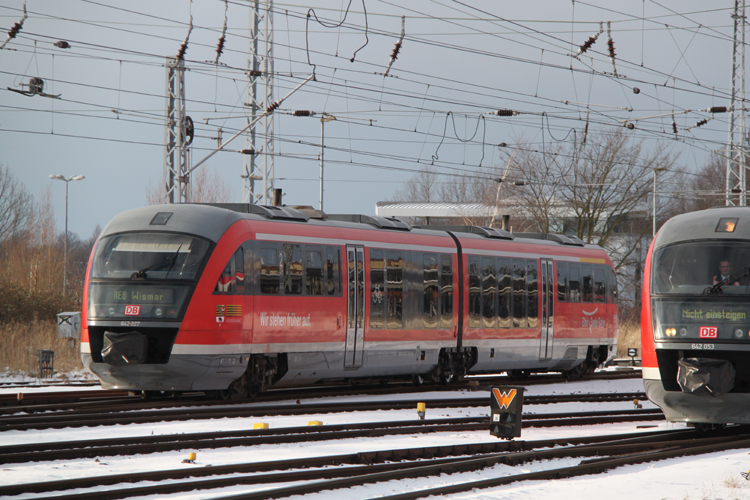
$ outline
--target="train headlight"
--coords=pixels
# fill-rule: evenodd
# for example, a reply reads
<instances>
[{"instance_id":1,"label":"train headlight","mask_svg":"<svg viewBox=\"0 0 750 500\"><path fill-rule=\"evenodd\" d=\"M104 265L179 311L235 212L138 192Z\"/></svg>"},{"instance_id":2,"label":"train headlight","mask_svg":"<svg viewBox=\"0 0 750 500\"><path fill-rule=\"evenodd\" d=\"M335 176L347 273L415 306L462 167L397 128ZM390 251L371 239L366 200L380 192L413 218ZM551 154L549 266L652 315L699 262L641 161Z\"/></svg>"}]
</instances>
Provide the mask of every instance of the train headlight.
<instances>
[{"instance_id":1,"label":"train headlight","mask_svg":"<svg viewBox=\"0 0 750 500\"><path fill-rule=\"evenodd\" d=\"M154 312L157 317L161 317L163 313L163 310L160 308L156 308Z\"/></svg>"},{"instance_id":2,"label":"train headlight","mask_svg":"<svg viewBox=\"0 0 750 500\"><path fill-rule=\"evenodd\" d=\"M738 328L734 332L734 337L737 338L741 338L743 335L743 330Z\"/></svg>"},{"instance_id":3,"label":"train headlight","mask_svg":"<svg viewBox=\"0 0 750 500\"><path fill-rule=\"evenodd\" d=\"M683 327L679 330L679 334L682 338L683 337L687 336L687 329Z\"/></svg>"},{"instance_id":4,"label":"train headlight","mask_svg":"<svg viewBox=\"0 0 750 500\"><path fill-rule=\"evenodd\" d=\"M674 328L668 328L665 330L665 334L670 337L674 337L676 334L676 329Z\"/></svg>"},{"instance_id":5,"label":"train headlight","mask_svg":"<svg viewBox=\"0 0 750 500\"><path fill-rule=\"evenodd\" d=\"M108 310L109 317L110 316L114 316L115 312L115 309L112 307L111 306Z\"/></svg>"}]
</instances>

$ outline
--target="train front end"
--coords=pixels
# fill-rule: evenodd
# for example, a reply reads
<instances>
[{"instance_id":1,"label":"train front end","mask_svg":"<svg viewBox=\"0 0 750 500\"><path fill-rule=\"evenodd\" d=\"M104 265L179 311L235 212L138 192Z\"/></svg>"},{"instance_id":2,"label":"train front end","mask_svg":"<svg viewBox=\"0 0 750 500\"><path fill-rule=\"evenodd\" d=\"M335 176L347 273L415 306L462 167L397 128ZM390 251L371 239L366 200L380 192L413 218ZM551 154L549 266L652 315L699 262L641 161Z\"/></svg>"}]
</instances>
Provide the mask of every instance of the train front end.
<instances>
[{"instance_id":1,"label":"train front end","mask_svg":"<svg viewBox=\"0 0 750 500\"><path fill-rule=\"evenodd\" d=\"M706 210L677 216L666 223L659 232L648 253L644 278L642 323L641 327L644 386L649 399L662 408L668 421L703 425L713 424L750 423L750 328L750 208L731 207Z\"/></svg>"},{"instance_id":2,"label":"train front end","mask_svg":"<svg viewBox=\"0 0 750 500\"><path fill-rule=\"evenodd\" d=\"M185 315L210 255L222 232L235 220L230 212L209 207L169 205L131 210L117 216L103 231L91 256L84 292L81 351L83 365L99 378L104 388L138 391L185 391L193 389L207 373L216 356L194 352L180 352L175 346ZM238 377L233 373L228 373L227 378Z\"/></svg>"}]
</instances>

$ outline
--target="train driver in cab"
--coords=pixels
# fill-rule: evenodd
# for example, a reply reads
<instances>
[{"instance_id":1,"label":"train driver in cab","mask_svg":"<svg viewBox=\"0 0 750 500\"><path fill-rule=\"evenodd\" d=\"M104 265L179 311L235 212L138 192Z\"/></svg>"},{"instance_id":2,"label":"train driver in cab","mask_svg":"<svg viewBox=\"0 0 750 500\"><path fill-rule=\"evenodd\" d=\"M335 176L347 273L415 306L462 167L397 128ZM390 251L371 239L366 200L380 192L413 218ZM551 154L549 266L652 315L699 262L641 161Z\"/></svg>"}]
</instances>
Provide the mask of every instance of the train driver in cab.
<instances>
[{"instance_id":1,"label":"train driver in cab","mask_svg":"<svg viewBox=\"0 0 750 500\"><path fill-rule=\"evenodd\" d=\"M739 285L739 279L731 274L731 262L727 259L722 259L719 264L719 273L713 277L713 285L723 282L727 285Z\"/></svg>"}]
</instances>

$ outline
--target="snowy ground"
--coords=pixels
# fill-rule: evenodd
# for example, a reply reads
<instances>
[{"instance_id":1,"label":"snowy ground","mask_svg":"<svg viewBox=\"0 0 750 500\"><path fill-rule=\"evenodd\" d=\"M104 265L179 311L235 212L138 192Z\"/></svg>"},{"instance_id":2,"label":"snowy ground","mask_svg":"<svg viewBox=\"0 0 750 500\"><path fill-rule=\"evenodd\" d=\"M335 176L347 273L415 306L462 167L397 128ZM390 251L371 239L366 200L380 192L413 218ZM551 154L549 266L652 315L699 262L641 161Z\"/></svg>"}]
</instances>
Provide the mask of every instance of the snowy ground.
<instances>
[{"instance_id":1,"label":"snowy ground","mask_svg":"<svg viewBox=\"0 0 750 500\"><path fill-rule=\"evenodd\" d=\"M647 499L711 500L750 499L750 483L739 474L749 469L748 449L694 457L679 458L620 468L604 474L552 481L534 481L452 495L445 498L470 500L489 499L536 499L575 500L604 497L608 500L629 500L638 496ZM313 456L344 454L370 450L421 447L447 444L497 441L486 431L458 433L440 433L295 444L264 445L212 450L187 450L135 456L5 465L0 470L0 484L15 484L111 474L299 458ZM161 434L186 433L219 430L251 429L254 423L267 422L271 428L306 425L309 420L321 420L324 425L365 421L411 420L416 418L416 409L258 418L233 418L173 423L169 422L90 428L34 431L11 431L0 433L0 444L7 445L28 442L41 442ZM578 464L576 458L533 463L514 467L499 465L487 470L413 480L406 480L309 495L305 499L334 499L348 500L377 497L415 489L431 488L452 482L475 480ZM639 425L663 429L682 428L681 425L651 422L635 422L581 427L525 429L521 439L534 440L581 435L597 435L636 432ZM584 381L553 385L529 386L526 395L642 391L642 382L638 379L613 381ZM427 402L427 418L488 415L489 407L448 410L430 408L429 400L460 397L475 397L484 393L463 391L403 395L336 398L336 402L401 398ZM621 403L537 405L524 405L524 412L535 413L633 408L632 402ZM169 499L192 500L259 490L280 486L259 485L227 488L212 491L170 495ZM180 463L192 451L197 453L196 465ZM2 388L0 392L28 392L34 388ZM34 498L39 495L28 494L12 498ZM653 407L647 401L643 407Z\"/></svg>"}]
</instances>

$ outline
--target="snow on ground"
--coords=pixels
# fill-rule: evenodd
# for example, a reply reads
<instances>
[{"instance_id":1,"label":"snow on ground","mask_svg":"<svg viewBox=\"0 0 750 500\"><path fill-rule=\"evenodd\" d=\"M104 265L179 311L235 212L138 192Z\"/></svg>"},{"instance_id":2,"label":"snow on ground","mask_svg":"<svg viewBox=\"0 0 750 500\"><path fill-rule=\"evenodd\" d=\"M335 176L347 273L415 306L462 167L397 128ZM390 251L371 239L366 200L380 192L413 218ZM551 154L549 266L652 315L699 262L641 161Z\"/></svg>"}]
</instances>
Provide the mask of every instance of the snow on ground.
<instances>
[{"instance_id":1,"label":"snow on ground","mask_svg":"<svg viewBox=\"0 0 750 500\"><path fill-rule=\"evenodd\" d=\"M750 465L749 449L742 449L695 457L678 458L619 468L602 474L552 481L530 481L494 488L451 495L445 498L468 500L503 499L536 499L575 500L604 497L608 500L631 500L634 496L646 499L705 500L750 499L750 482L740 476ZM0 465L0 484L15 484L111 474L301 458L305 457L354 453L370 450L434 446L438 445L498 441L486 431L457 433L439 433L292 444L273 444L212 450L187 450L134 456ZM489 414L488 392L445 391L439 392L385 396L356 396L305 400L301 403L336 401L374 401L388 399L415 400L415 410L378 411L255 418L232 418L110 426L98 428L63 429L36 431L11 431L0 433L0 445L8 445L29 442L42 442L227 430L252 429L254 423L267 422L271 428L306 425L311 420L321 420L324 425L369 421L412 420L416 418L416 401L427 402L427 419L451 417L482 416ZM579 464L576 458L531 463L513 467L501 465L485 470L321 492L304 499L348 500L375 497L416 489L432 488L453 482L482 479ZM661 429L680 429L683 425L660 422L627 423L561 428L524 428L521 440L535 440L584 435L602 435L655 430L654 425ZM643 391L640 378L612 381L581 381L528 387L526 395ZM524 405L524 413L538 413L633 408L632 402L589 404ZM256 485L170 495L169 499L190 500L275 488L282 485ZM461 409L430 409L430 400L464 397L473 397L487 395L488 407ZM180 463L192 451L197 453L196 465ZM32 499L40 495L26 494L15 497ZM1 390L19 392L18 388ZM654 407L649 401L643 407Z\"/></svg>"}]
</instances>

